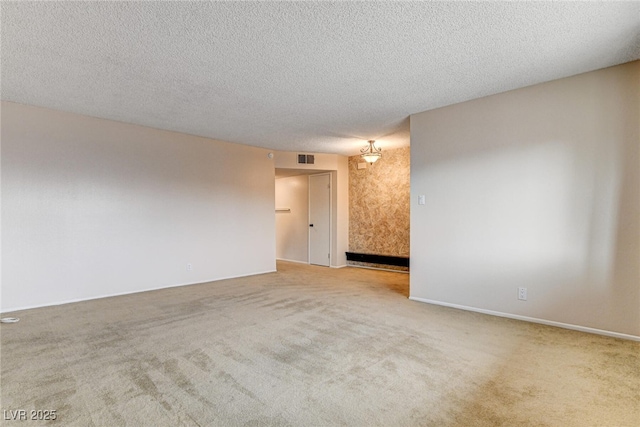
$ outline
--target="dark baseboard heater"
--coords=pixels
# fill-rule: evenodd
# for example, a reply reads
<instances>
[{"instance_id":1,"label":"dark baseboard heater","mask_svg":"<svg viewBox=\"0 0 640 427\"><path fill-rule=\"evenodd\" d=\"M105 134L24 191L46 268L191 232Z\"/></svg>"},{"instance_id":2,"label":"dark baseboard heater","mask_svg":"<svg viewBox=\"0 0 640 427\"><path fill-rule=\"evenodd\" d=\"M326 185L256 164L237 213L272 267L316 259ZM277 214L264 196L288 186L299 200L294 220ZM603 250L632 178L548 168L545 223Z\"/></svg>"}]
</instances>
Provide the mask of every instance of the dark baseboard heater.
<instances>
[{"instance_id":1,"label":"dark baseboard heater","mask_svg":"<svg viewBox=\"0 0 640 427\"><path fill-rule=\"evenodd\" d=\"M368 263L389 265L396 266L405 267L409 267L409 257L368 254L360 253L346 252L347 260L350 261L364 262Z\"/></svg>"}]
</instances>

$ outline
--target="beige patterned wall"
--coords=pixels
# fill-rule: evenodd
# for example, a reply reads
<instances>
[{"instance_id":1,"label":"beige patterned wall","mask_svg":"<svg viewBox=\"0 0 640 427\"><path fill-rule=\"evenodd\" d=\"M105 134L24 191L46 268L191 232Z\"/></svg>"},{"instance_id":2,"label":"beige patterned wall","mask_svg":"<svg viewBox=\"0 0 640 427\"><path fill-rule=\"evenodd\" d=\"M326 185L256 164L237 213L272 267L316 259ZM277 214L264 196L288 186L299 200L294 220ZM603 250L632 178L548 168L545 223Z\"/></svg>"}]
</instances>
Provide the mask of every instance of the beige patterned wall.
<instances>
[{"instance_id":1,"label":"beige patterned wall","mask_svg":"<svg viewBox=\"0 0 640 427\"><path fill-rule=\"evenodd\" d=\"M383 150L381 159L372 165L366 164L366 169L358 169L358 163L362 163L360 156L349 157L349 250L353 252L399 256L409 256L410 196L410 148L406 147L387 151ZM394 267L380 266L387 268Z\"/></svg>"}]
</instances>

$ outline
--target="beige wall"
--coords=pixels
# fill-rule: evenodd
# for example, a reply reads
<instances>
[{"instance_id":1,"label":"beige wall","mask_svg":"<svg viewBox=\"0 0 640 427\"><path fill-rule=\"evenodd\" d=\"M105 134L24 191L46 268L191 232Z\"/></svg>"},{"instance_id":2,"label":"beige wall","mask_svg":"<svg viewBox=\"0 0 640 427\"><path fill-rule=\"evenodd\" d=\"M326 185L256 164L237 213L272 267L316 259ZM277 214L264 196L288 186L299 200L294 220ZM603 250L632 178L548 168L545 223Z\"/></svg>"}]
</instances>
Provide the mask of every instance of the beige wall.
<instances>
[{"instance_id":1,"label":"beige wall","mask_svg":"<svg viewBox=\"0 0 640 427\"><path fill-rule=\"evenodd\" d=\"M331 170L337 170L341 164L347 160L347 157L335 154L304 152L296 152L274 151L274 164L276 168L306 170L310 172L323 172ZM298 164L297 159L298 153L303 154L314 154L314 164Z\"/></svg>"},{"instance_id":2,"label":"beige wall","mask_svg":"<svg viewBox=\"0 0 640 427\"><path fill-rule=\"evenodd\" d=\"M332 176L331 180L334 191L332 191L332 222L335 226L332 225L332 244L331 267L344 267L347 265L346 258L346 253L348 249L349 223L349 187L348 158L344 156L340 156L338 160L336 170L332 171Z\"/></svg>"},{"instance_id":3,"label":"beige wall","mask_svg":"<svg viewBox=\"0 0 640 427\"><path fill-rule=\"evenodd\" d=\"M276 209L287 208L288 212L276 212L276 257L280 259L308 263L309 227L309 197L308 193L309 185L309 177L304 175L275 179L275 191Z\"/></svg>"},{"instance_id":4,"label":"beige wall","mask_svg":"<svg viewBox=\"0 0 640 427\"><path fill-rule=\"evenodd\" d=\"M640 62L631 63L471 101L411 116L411 297L415 299L636 336L640 336L640 156ZM518 301L517 287L528 287L528 301ZM426 205L418 205L418 195L426 195Z\"/></svg>"},{"instance_id":5,"label":"beige wall","mask_svg":"<svg viewBox=\"0 0 640 427\"><path fill-rule=\"evenodd\" d=\"M2 311L38 306L266 272L275 270L274 162L267 157L268 150L12 103L2 102Z\"/></svg>"},{"instance_id":6,"label":"beige wall","mask_svg":"<svg viewBox=\"0 0 640 427\"><path fill-rule=\"evenodd\" d=\"M382 158L372 165L366 163L366 169L358 169L358 164L363 162L359 156L349 157L349 249L353 252L399 256L409 256L410 170L410 148L406 147L384 151ZM379 266L389 268L389 266Z\"/></svg>"}]
</instances>

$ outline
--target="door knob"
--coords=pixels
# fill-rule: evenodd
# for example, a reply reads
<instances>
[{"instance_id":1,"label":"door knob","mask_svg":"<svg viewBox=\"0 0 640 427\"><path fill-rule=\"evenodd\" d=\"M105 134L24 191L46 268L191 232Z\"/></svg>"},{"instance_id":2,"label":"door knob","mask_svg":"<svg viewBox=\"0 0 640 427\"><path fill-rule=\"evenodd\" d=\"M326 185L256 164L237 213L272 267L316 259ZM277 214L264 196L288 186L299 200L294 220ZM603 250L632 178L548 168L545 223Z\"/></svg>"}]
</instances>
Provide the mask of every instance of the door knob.
<instances>
[{"instance_id":1,"label":"door knob","mask_svg":"<svg viewBox=\"0 0 640 427\"><path fill-rule=\"evenodd\" d=\"M313 224L309 224L310 227L313 227L315 225Z\"/></svg>"}]
</instances>

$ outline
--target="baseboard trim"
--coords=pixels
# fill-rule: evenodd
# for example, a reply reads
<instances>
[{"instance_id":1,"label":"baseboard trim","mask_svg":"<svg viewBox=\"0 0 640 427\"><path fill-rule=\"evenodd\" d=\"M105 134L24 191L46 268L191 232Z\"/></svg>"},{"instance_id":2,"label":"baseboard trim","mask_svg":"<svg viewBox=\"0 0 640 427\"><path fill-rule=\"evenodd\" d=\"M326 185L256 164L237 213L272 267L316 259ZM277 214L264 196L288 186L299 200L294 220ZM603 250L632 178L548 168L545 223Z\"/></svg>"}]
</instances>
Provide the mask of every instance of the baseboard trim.
<instances>
[{"instance_id":1,"label":"baseboard trim","mask_svg":"<svg viewBox=\"0 0 640 427\"><path fill-rule=\"evenodd\" d=\"M310 263L305 261L293 260L281 258L276 258L277 261L281 261L295 263L303 264L307 265L311 265ZM328 267L333 268L343 268L349 266L345 264L346 265L331 265Z\"/></svg>"},{"instance_id":2,"label":"baseboard trim","mask_svg":"<svg viewBox=\"0 0 640 427\"><path fill-rule=\"evenodd\" d=\"M258 272L253 273L233 276L227 276L199 282L183 283L176 284L127 292L116 293L112 294L107 294L85 298L74 299L59 301L51 303L7 309L0 312L0 315L2 315L19 311L28 310L38 308L49 307L61 305L81 302L113 297L135 294L183 286L188 286L208 283L231 279L254 276L257 275L278 272L275 270L270 270L266 271Z\"/></svg>"},{"instance_id":3,"label":"baseboard trim","mask_svg":"<svg viewBox=\"0 0 640 427\"><path fill-rule=\"evenodd\" d=\"M589 333L640 342L640 336L633 335L615 332L593 328L559 322L519 315L483 309L467 306L455 304L428 299L410 296L409 299L414 301L453 308L462 310L476 312L501 317L524 321L534 323L557 327Z\"/></svg>"},{"instance_id":4,"label":"baseboard trim","mask_svg":"<svg viewBox=\"0 0 640 427\"><path fill-rule=\"evenodd\" d=\"M360 265L347 264L346 267L358 268L382 271L407 274L411 273L409 271L399 270L389 269L377 267L372 267Z\"/></svg>"},{"instance_id":5,"label":"baseboard trim","mask_svg":"<svg viewBox=\"0 0 640 427\"><path fill-rule=\"evenodd\" d=\"M280 258L276 258L276 261L282 261L296 263L308 265L309 263L306 261L295 260Z\"/></svg>"}]
</instances>

